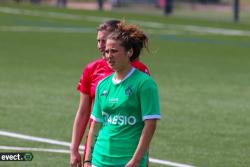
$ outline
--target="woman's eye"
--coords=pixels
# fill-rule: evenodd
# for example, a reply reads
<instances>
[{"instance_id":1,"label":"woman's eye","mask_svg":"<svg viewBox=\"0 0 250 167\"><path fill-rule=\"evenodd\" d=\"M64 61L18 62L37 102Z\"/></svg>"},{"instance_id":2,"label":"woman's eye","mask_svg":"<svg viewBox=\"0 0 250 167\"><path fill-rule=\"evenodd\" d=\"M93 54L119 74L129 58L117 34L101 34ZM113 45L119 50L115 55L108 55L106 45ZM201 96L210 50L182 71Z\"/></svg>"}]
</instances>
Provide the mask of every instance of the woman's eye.
<instances>
[{"instance_id":1,"label":"woman's eye","mask_svg":"<svg viewBox=\"0 0 250 167\"><path fill-rule=\"evenodd\" d=\"M112 48L111 53L116 53L118 51L114 49L113 50Z\"/></svg>"},{"instance_id":2,"label":"woman's eye","mask_svg":"<svg viewBox=\"0 0 250 167\"><path fill-rule=\"evenodd\" d=\"M117 52L117 50L113 49L109 49L105 50L105 52L106 54L111 53L112 54Z\"/></svg>"}]
</instances>

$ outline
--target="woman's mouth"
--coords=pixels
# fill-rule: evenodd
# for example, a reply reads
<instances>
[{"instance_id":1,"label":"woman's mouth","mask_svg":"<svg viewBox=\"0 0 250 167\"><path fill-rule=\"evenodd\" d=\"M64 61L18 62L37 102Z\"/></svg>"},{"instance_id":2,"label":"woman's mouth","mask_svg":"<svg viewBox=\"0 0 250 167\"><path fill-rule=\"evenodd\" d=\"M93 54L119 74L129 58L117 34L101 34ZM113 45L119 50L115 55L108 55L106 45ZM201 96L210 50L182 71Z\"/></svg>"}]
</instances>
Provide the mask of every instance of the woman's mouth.
<instances>
[{"instance_id":1,"label":"woman's mouth","mask_svg":"<svg viewBox=\"0 0 250 167\"><path fill-rule=\"evenodd\" d=\"M109 66L113 67L115 64L115 62L111 60L108 60L108 62Z\"/></svg>"}]
</instances>

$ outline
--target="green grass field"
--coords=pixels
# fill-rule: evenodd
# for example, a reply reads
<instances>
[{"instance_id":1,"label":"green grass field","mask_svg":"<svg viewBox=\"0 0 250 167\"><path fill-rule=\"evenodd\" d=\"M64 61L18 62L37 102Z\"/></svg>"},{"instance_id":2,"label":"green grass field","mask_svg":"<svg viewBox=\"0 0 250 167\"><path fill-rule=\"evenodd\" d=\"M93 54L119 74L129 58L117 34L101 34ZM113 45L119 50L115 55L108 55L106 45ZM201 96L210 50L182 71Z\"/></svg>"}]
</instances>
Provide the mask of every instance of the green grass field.
<instances>
[{"instance_id":1,"label":"green grass field","mask_svg":"<svg viewBox=\"0 0 250 167\"><path fill-rule=\"evenodd\" d=\"M53 139L70 142L72 126L78 104L79 97L76 86L83 68L90 61L99 57L96 47L96 27L104 18L111 18L124 19L129 22L138 24L147 32L150 38L150 53L145 53L141 58L143 62L149 66L152 76L158 84L160 97L162 119L158 122L158 127L150 148L150 157L200 167L248 167L250 163L250 74L250 23L215 22L198 19L173 17L154 16L126 13L71 10L48 7L5 5L0 5L0 130ZM48 166L52 167L69 166L69 154L38 152L33 151L34 159L30 162L0 162L0 166L31 166L41 167ZM69 149L66 147L0 136L0 145L4 146L25 147ZM152 167L163 167L164 165L150 163ZM232 35L235 29L240 31L239 35ZM0 150L0 152L8 152L12 150ZM222 32L228 32L222 36Z\"/></svg>"}]
</instances>

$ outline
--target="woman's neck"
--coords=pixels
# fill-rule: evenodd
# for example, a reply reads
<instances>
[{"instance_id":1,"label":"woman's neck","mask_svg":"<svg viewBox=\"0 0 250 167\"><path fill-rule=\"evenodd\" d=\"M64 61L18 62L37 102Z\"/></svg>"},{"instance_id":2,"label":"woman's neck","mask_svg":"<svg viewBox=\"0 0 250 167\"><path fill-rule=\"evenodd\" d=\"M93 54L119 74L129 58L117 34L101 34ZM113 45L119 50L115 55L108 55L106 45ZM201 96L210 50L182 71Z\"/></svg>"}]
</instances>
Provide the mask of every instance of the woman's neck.
<instances>
[{"instance_id":1,"label":"woman's neck","mask_svg":"<svg viewBox=\"0 0 250 167\"><path fill-rule=\"evenodd\" d=\"M131 70L132 68L132 67L129 63L129 65L124 68L124 69L117 71L115 71L115 75L114 76L116 80L123 80Z\"/></svg>"}]
</instances>

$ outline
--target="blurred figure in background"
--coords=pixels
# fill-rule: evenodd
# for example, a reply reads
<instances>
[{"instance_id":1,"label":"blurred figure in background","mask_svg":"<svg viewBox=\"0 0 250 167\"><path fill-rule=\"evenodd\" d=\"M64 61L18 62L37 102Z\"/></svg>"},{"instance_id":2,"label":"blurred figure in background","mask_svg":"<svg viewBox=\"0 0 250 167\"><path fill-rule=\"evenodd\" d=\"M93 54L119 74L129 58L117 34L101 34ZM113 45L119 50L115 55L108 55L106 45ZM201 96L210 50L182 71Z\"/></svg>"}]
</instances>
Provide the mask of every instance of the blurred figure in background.
<instances>
[{"instance_id":1,"label":"blurred figure in background","mask_svg":"<svg viewBox=\"0 0 250 167\"><path fill-rule=\"evenodd\" d=\"M66 7L67 3L67 0L57 0L57 6L62 7Z\"/></svg>"},{"instance_id":2,"label":"blurred figure in background","mask_svg":"<svg viewBox=\"0 0 250 167\"><path fill-rule=\"evenodd\" d=\"M40 4L41 0L31 0L31 3L35 5Z\"/></svg>"},{"instance_id":3,"label":"blurred figure in background","mask_svg":"<svg viewBox=\"0 0 250 167\"><path fill-rule=\"evenodd\" d=\"M13 0L17 3L19 3L23 0Z\"/></svg>"},{"instance_id":4,"label":"blurred figure in background","mask_svg":"<svg viewBox=\"0 0 250 167\"><path fill-rule=\"evenodd\" d=\"M164 14L166 15L170 15L172 13L173 9L173 0L165 0L164 9Z\"/></svg>"},{"instance_id":5,"label":"blurred figure in background","mask_svg":"<svg viewBox=\"0 0 250 167\"><path fill-rule=\"evenodd\" d=\"M103 0L97 0L98 5L98 9L101 10L103 10Z\"/></svg>"}]
</instances>

